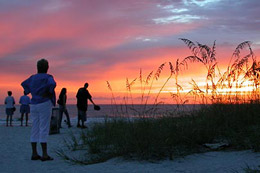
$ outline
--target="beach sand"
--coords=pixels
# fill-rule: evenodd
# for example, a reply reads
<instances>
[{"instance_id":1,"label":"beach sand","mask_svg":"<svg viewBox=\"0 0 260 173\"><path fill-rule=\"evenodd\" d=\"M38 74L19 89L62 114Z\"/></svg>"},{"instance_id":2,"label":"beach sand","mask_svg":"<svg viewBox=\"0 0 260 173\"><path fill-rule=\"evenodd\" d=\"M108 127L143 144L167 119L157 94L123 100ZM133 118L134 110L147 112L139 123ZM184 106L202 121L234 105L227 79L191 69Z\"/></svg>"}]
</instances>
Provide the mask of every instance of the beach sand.
<instances>
[{"instance_id":1,"label":"beach sand","mask_svg":"<svg viewBox=\"0 0 260 173\"><path fill-rule=\"evenodd\" d=\"M163 173L182 172L193 173L200 172L198 173L211 172L243 172L243 168L249 167L256 168L260 165L260 153L255 153L249 150L243 151L221 152L209 152L201 154L195 154L182 158L178 158L172 161L168 160L153 162L129 160L125 160L121 158L117 158L111 159L105 162L91 165L76 165L65 161L55 154L55 150L60 147L63 147L63 139L69 137L69 131L76 133L82 129L78 129L74 126L70 129L64 126L61 130L61 134L49 135L48 145L49 155L54 156L54 161L43 162L39 160L35 161L30 161L31 153L31 148L29 140L31 127L21 127L17 125L13 127L6 127L1 123L0 128L0 171L2 173L17 173L21 172L25 173L33 172L42 173L51 172L55 173L70 172L109 173L156 173L158 172ZM38 144L39 155L41 152L41 148ZM87 124L90 125L91 121Z\"/></svg>"}]
</instances>

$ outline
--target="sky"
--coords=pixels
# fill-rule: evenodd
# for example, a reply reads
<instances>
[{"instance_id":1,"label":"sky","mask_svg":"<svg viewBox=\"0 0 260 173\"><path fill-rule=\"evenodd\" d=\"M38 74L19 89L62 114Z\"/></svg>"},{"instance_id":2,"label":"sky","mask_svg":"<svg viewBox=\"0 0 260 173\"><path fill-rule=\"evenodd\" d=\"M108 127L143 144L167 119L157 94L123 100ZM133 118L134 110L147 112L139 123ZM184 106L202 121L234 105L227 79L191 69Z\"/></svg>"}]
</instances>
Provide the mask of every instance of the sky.
<instances>
[{"instance_id":1,"label":"sky","mask_svg":"<svg viewBox=\"0 0 260 173\"><path fill-rule=\"evenodd\" d=\"M260 0L108 0L43 0L0 0L0 101L5 99L8 89L12 91L17 103L23 91L20 85L23 80L36 73L36 61L44 57L49 61L50 67L48 73L52 74L57 83L56 91L58 95L62 87L66 87L68 92L68 103L74 104L76 92L86 82L90 83L89 88L95 102L100 104L110 103L111 93L107 86L108 80L115 95L122 98L126 90L126 78L131 81L139 77L141 68L144 79L152 71L156 70L163 62L174 62L178 59L182 59L191 54L189 48L178 38L186 38L195 42L210 45L216 40L217 58L220 66L225 66L237 45L242 42L248 40L252 42L252 47L257 57L260 52ZM201 66L195 64L182 73L181 79L184 86L193 79L199 82L205 78L205 72ZM155 81L154 88L158 90L169 74L169 67L166 65L161 75L161 81ZM162 97L166 96L169 92L174 90L174 79L169 80Z\"/></svg>"}]
</instances>

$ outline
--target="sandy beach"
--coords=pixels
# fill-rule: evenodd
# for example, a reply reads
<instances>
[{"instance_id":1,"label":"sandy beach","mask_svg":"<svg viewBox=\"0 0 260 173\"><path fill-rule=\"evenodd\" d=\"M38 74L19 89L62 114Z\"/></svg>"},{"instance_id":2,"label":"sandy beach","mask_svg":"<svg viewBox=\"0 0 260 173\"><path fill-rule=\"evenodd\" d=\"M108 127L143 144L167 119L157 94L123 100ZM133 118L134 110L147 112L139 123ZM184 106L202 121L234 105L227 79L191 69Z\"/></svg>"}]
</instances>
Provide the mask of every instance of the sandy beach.
<instances>
[{"instance_id":1,"label":"sandy beach","mask_svg":"<svg viewBox=\"0 0 260 173\"><path fill-rule=\"evenodd\" d=\"M74 133L78 133L81 129L76 128L75 125L70 129L64 126L61 130L61 134L50 135L48 144L49 148L49 154L54 157L54 161L45 162L39 161L30 161L31 152L31 148L29 140L31 127L21 127L17 124L13 127L6 127L1 123L0 130L0 151L1 155L0 162L0 172L3 173L24 172L22 173L37 172L41 173L48 172L89 172L93 173L98 172L107 173L126 173L134 172L138 173L140 172L151 173L162 172L166 173L175 172L235 172L233 171L241 172L245 172L242 170L248 166L252 168L257 168L260 162L260 153L255 153L249 150L243 151L217 152L209 152L201 154L195 154L181 158L174 159L173 161L168 160L153 162L129 160L125 160L121 158L115 158L102 163L90 165L76 165L65 161L55 154L55 150L60 147L63 147L63 139L69 137L70 130ZM41 149L38 145L38 152L41 153ZM93 121L89 121L87 125L91 125Z\"/></svg>"}]
</instances>

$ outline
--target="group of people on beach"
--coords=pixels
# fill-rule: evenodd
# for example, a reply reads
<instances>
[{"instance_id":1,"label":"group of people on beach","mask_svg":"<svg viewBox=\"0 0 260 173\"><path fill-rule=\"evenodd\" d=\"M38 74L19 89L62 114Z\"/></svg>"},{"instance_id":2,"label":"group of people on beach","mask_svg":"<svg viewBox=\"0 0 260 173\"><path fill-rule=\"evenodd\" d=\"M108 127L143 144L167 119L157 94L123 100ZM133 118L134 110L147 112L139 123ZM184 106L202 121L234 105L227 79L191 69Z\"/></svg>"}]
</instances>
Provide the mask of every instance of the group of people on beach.
<instances>
[{"instance_id":1,"label":"group of people on beach","mask_svg":"<svg viewBox=\"0 0 260 173\"><path fill-rule=\"evenodd\" d=\"M4 104L5 102L6 108L6 116L7 114L6 122L6 126L10 125L11 127L12 125L12 117L15 111L16 111L15 104L15 100L13 96L12 95L12 91L8 91L7 93L8 95L5 99ZM24 91L24 95L20 97L19 103L21 104L20 108L21 118L21 126L23 126L23 122L24 114L26 117L26 126L28 126L28 115L30 112L30 106L29 106L31 102L30 99L30 98ZM10 122L9 120L10 118Z\"/></svg>"},{"instance_id":2,"label":"group of people on beach","mask_svg":"<svg viewBox=\"0 0 260 173\"><path fill-rule=\"evenodd\" d=\"M85 100L90 100L95 106L95 104L92 99L92 97L87 89L88 87L88 83L85 83L84 87L79 89L78 92L76 96L77 100L78 116L78 120L77 127L80 128L85 128L87 127L83 124L86 120L86 116L87 106L88 104L85 103ZM67 96L67 90L66 88L62 88L57 102L59 106L59 117L58 128L62 128L61 123L62 123L63 113L66 115L66 121L69 128L72 127L68 111L66 106ZM21 119L20 117L21 125L22 127L23 125L24 116L25 114L26 122L26 126L28 126L28 116L30 112L30 108L31 100L27 93L24 92L24 95L20 97L19 103L21 104L20 107ZM6 122L6 126L12 126L12 117L15 111L16 111L15 104L15 100L13 96L12 95L12 91L8 91L7 94L9 95L5 98L6 114L7 115Z\"/></svg>"},{"instance_id":3,"label":"group of people on beach","mask_svg":"<svg viewBox=\"0 0 260 173\"><path fill-rule=\"evenodd\" d=\"M24 90L24 95L20 99L19 103L21 104L20 110L21 114L21 127L23 124L23 116L26 115L26 126L28 126L28 116L29 112L32 122L31 134L30 141L31 141L32 153L31 160L35 160L48 161L54 159L48 155L47 148L47 140L49 133L50 127L50 123L52 111L52 107L56 105L56 100L55 91L56 83L52 75L47 74L49 68L49 64L46 59L42 59L37 62L37 73L31 76L20 84ZM82 128L87 128L84 124L87 116L88 100L93 104L95 109L100 109L100 107L93 102L92 97L87 89L89 85L88 83L84 83L84 87L80 88L79 89L76 96L77 100L78 118L77 127ZM62 116L64 112L66 114L68 127L72 127L69 116L68 111L66 107L67 95L66 96L67 90L66 88L62 88L57 102L59 105L59 119L58 128L61 128ZM7 120L6 118L6 126L8 126L8 122L10 118L10 126L12 126L12 116L15 110L15 100L13 96L11 91L8 91L8 95L5 100ZM39 155L37 151L37 143L40 143L42 148L42 156ZM29 92L33 98L28 97Z\"/></svg>"}]
</instances>

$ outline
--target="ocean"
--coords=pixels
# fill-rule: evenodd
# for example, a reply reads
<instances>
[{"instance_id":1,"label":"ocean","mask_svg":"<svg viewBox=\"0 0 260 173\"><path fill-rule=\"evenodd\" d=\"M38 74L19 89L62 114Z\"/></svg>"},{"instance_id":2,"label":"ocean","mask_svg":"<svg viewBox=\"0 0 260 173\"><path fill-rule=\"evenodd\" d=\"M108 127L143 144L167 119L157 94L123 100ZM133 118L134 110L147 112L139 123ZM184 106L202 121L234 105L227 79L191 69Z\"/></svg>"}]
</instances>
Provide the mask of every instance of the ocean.
<instances>
[{"instance_id":1,"label":"ocean","mask_svg":"<svg viewBox=\"0 0 260 173\"><path fill-rule=\"evenodd\" d=\"M101 106L101 110L99 111L94 111L93 105L89 105L88 110L88 117L103 118L106 116L108 116L111 108L110 107L112 106L108 105L99 105ZM70 104L72 105L67 105L67 109L69 113L69 115L71 119L75 119L77 116L77 109L76 105L74 105ZM0 105L0 121L4 121L6 120L5 105ZM20 105L15 105L16 109L13 116L14 121L18 120L21 116L20 111ZM55 108L58 108L57 104ZM62 117L65 118L65 115ZM29 118L30 120L30 116L29 114Z\"/></svg>"},{"instance_id":2,"label":"ocean","mask_svg":"<svg viewBox=\"0 0 260 173\"><path fill-rule=\"evenodd\" d=\"M171 114L171 116L175 116L176 112L181 111L189 111L198 109L202 106L200 105L189 105L189 104L177 107L179 106L176 105L167 104L165 105L158 105L155 110L153 105L100 105L101 109L100 111L95 111L93 105L89 105L87 113L87 117L90 119L103 119L107 117L111 118L112 117L132 118L136 117L140 117L140 115L147 115L144 117L156 117L163 116ZM76 105L72 104L68 104L67 107L69 114L70 117L72 122L76 122L77 118L77 109ZM6 117L5 109L5 105L0 105L0 124L1 124L5 123ZM20 105L15 105L16 109L13 116L14 124L19 121L21 115L20 112ZM29 124L30 122L30 114L29 116ZM63 119L65 119L65 115L64 114ZM54 107L58 109L58 106Z\"/></svg>"}]
</instances>

